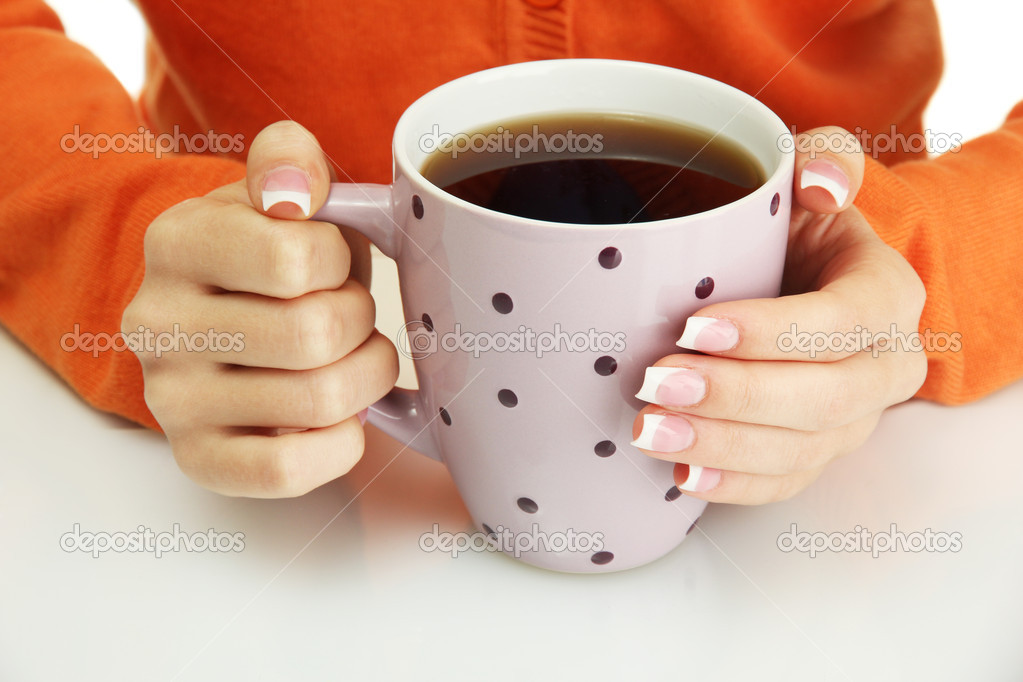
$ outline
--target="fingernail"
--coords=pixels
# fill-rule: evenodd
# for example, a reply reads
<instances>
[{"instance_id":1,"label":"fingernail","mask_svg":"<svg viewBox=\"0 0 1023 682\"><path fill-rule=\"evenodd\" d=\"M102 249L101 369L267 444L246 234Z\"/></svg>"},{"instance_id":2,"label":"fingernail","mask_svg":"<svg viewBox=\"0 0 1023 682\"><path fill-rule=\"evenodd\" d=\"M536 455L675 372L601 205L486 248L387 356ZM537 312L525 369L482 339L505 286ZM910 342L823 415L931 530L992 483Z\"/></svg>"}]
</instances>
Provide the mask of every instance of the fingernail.
<instances>
[{"instance_id":1,"label":"fingernail","mask_svg":"<svg viewBox=\"0 0 1023 682\"><path fill-rule=\"evenodd\" d=\"M675 344L683 348L704 352L717 352L729 350L738 343L739 335L737 328L727 320L715 318L693 316L688 318L683 334Z\"/></svg>"},{"instance_id":2,"label":"fingernail","mask_svg":"<svg viewBox=\"0 0 1023 682\"><path fill-rule=\"evenodd\" d=\"M809 163L802 169L800 185L802 190L811 187L818 187L828 192L836 203L836 207L841 207L847 199L849 191L849 181L842 169L834 163L823 159L819 159Z\"/></svg>"},{"instance_id":3,"label":"fingernail","mask_svg":"<svg viewBox=\"0 0 1023 682\"><path fill-rule=\"evenodd\" d=\"M368 417L368 412L369 412L368 408L364 408L366 409L361 410L357 415L362 425L365 425Z\"/></svg>"},{"instance_id":4,"label":"fingernail","mask_svg":"<svg viewBox=\"0 0 1023 682\"><path fill-rule=\"evenodd\" d=\"M657 452L670 453L685 450L692 444L694 437L692 426L687 420L681 417L655 414L644 414L643 419L641 433L631 444L636 447Z\"/></svg>"},{"instance_id":5,"label":"fingernail","mask_svg":"<svg viewBox=\"0 0 1023 682\"><path fill-rule=\"evenodd\" d=\"M721 477L721 470L713 468L708 468L695 465L689 465L681 464L676 466L675 471L675 481L678 488L683 491L692 492L705 492L714 488L719 484ZM681 469L688 469L684 480L680 480Z\"/></svg>"},{"instance_id":6,"label":"fingernail","mask_svg":"<svg viewBox=\"0 0 1023 682\"><path fill-rule=\"evenodd\" d=\"M644 382L636 397L650 403L673 406L688 406L700 402L706 394L706 385L702 376L696 371L686 368L664 367L647 367L645 373Z\"/></svg>"},{"instance_id":7,"label":"fingernail","mask_svg":"<svg viewBox=\"0 0 1023 682\"><path fill-rule=\"evenodd\" d=\"M293 166L280 166L270 171L264 179L262 190L263 211L265 211L280 203L292 203L298 206L307 218L310 212L311 202L310 181L308 175L302 170Z\"/></svg>"}]
</instances>

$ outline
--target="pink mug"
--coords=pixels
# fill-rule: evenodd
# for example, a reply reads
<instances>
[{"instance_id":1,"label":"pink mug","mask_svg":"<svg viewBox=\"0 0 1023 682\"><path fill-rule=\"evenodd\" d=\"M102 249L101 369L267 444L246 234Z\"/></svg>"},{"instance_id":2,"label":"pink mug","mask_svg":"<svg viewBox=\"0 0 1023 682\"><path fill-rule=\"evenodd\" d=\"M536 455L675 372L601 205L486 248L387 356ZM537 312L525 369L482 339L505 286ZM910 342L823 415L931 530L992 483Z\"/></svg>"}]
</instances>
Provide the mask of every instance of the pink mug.
<instances>
[{"instance_id":1,"label":"pink mug","mask_svg":"<svg viewBox=\"0 0 1023 682\"><path fill-rule=\"evenodd\" d=\"M605 572L639 566L664 555L681 543L707 504L676 488L672 463L651 458L631 445L633 420L645 403L636 397L648 365L674 352L688 315L711 302L779 295L788 233L794 160L789 130L775 114L749 95L712 79L666 67L625 61L573 59L520 63L479 72L442 85L413 103L398 121L393 140L394 179L391 185L334 184L326 206L313 217L357 228L397 264L405 319L415 324L414 347L432 339L433 353L420 347L415 362L418 390L395 389L370 409L369 421L395 438L446 465L476 526L521 560L544 568L572 572ZM691 216L616 226L546 222L493 211L455 197L429 182L420 172L431 150L423 142L438 131L469 133L503 121L559 113L631 113L704 129L731 140L760 163L767 181L743 199ZM561 347L542 353L444 345L455 333L506 339L529 332L535 336L557 329L572 336L595 330L619 341L599 347Z\"/></svg>"}]
</instances>

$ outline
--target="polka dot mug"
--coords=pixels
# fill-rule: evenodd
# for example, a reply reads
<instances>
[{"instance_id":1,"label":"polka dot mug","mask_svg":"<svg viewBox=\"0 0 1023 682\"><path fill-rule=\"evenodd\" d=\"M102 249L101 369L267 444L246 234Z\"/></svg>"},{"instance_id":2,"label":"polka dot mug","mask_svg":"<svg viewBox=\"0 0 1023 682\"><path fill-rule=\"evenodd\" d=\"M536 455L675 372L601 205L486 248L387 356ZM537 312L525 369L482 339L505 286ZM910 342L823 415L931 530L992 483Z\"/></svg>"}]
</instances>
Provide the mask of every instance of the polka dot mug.
<instances>
[{"instance_id":1,"label":"polka dot mug","mask_svg":"<svg viewBox=\"0 0 1023 682\"><path fill-rule=\"evenodd\" d=\"M794 159L791 134L780 119L756 99L718 81L666 67L614 60L571 59L521 63L478 72L438 87L411 105L398 122L393 139L394 179L391 185L336 184L316 218L354 227L397 262L409 346L414 354L418 390L395 389L370 409L369 422L447 467L477 528L507 553L536 566L567 572L607 572L635 567L661 557L681 543L707 505L676 488L672 463L651 458L631 445L633 420L645 403L636 397L648 365L674 352L687 316L710 302L779 295L789 222ZM420 172L431 150L423 141L436 132L473 131L504 120L573 112L635 114L702 128L732 140L760 163L767 181L746 196L716 209L683 217L615 226L549 222L494 211L455 197L430 183Z\"/></svg>"}]
</instances>

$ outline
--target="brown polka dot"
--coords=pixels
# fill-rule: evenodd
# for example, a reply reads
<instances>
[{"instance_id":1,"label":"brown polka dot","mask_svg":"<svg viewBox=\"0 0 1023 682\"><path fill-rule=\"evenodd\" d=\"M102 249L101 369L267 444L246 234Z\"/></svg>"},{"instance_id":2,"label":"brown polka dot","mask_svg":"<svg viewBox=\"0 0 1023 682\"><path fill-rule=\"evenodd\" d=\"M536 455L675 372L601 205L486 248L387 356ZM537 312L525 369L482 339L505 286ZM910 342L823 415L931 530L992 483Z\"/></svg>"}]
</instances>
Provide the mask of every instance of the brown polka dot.
<instances>
[{"instance_id":1,"label":"brown polka dot","mask_svg":"<svg viewBox=\"0 0 1023 682\"><path fill-rule=\"evenodd\" d=\"M608 376L614 373L617 368L617 362L612 356L602 356L595 361L594 368L597 373L602 376Z\"/></svg>"},{"instance_id":2,"label":"brown polka dot","mask_svg":"<svg viewBox=\"0 0 1023 682\"><path fill-rule=\"evenodd\" d=\"M622 259L621 253L616 247L607 247L600 252L598 256L598 261L601 266L606 269L614 269L620 264Z\"/></svg>"},{"instance_id":3,"label":"brown polka dot","mask_svg":"<svg viewBox=\"0 0 1023 682\"><path fill-rule=\"evenodd\" d=\"M705 277L697 283L695 290L695 294L698 299L705 299L710 296L714 289L714 280L710 277Z\"/></svg>"},{"instance_id":4,"label":"brown polka dot","mask_svg":"<svg viewBox=\"0 0 1023 682\"><path fill-rule=\"evenodd\" d=\"M532 514L538 512L538 504L533 500L526 497L521 497L517 499L517 504L522 511Z\"/></svg>"}]
</instances>

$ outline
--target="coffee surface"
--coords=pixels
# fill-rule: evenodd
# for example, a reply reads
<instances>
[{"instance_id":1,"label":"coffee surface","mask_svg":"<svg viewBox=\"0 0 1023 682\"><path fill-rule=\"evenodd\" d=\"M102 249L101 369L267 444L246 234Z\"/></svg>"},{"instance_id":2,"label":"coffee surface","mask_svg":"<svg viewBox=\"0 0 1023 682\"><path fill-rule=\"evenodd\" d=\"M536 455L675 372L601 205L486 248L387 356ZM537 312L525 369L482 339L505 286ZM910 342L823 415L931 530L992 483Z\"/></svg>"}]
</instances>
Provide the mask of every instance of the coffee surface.
<instances>
[{"instance_id":1,"label":"coffee surface","mask_svg":"<svg viewBox=\"0 0 1023 682\"><path fill-rule=\"evenodd\" d=\"M757 160L726 137L673 122L621 114L579 114L536 117L496 124L454 136L431 153L422 167L425 178L456 197L495 211L545 221L586 224L618 224L667 219L708 211L746 196L764 183L765 175Z\"/></svg>"}]
</instances>

